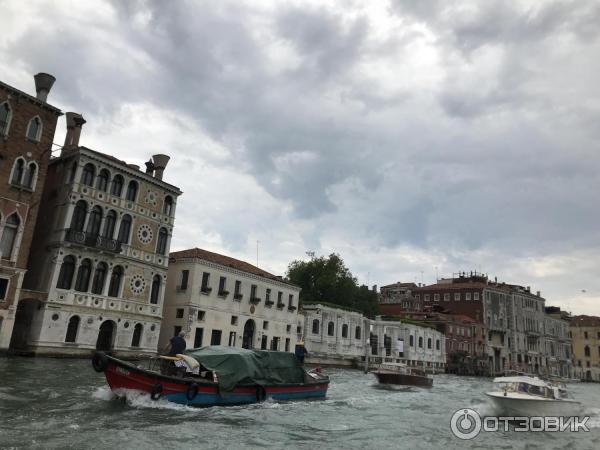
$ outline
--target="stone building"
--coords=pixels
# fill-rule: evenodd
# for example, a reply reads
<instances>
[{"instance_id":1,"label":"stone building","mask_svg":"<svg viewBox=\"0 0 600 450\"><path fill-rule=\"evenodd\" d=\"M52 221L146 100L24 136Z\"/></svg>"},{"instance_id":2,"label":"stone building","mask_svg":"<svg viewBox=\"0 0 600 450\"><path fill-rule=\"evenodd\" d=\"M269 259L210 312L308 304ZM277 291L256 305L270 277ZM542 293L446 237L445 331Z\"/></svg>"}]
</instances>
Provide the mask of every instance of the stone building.
<instances>
[{"instance_id":1,"label":"stone building","mask_svg":"<svg viewBox=\"0 0 600 450\"><path fill-rule=\"evenodd\" d=\"M298 307L300 288L247 262L197 248L172 253L165 295L164 317L160 338L160 348L166 347L170 338L179 332L184 330L188 349L210 345L221 345L293 352L298 339L302 334L302 323L299 324Z\"/></svg>"},{"instance_id":2,"label":"stone building","mask_svg":"<svg viewBox=\"0 0 600 450\"><path fill-rule=\"evenodd\" d=\"M443 371L445 364L445 339L443 334L431 327L408 323L398 320L387 320L379 315L373 320L366 318L359 312L337 307L334 305L312 304L301 306L305 317L304 338L309 355L307 361L311 363L344 366L363 365L367 356L371 365L386 362L400 362L434 371Z\"/></svg>"},{"instance_id":3,"label":"stone building","mask_svg":"<svg viewBox=\"0 0 600 450\"><path fill-rule=\"evenodd\" d=\"M570 322L569 332L572 339L574 366L574 376L583 380L600 382L600 317L583 315L574 316Z\"/></svg>"},{"instance_id":4,"label":"stone building","mask_svg":"<svg viewBox=\"0 0 600 450\"><path fill-rule=\"evenodd\" d=\"M561 311L559 307L545 307L544 328L544 351L546 372L551 375L571 378L573 377L572 354L572 341L569 335L569 324L570 316Z\"/></svg>"},{"instance_id":5,"label":"stone building","mask_svg":"<svg viewBox=\"0 0 600 450\"><path fill-rule=\"evenodd\" d=\"M79 139L84 119L76 113L67 113L67 136L59 157L53 158L50 162L30 259L30 267L23 285L33 294L21 300L17 311L12 346L15 351L51 355L85 355L94 349L112 351L121 356L156 353L161 323L164 287L166 280L170 240L173 230L177 197L182 193L178 188L163 181L163 172L169 159L167 155L156 155L147 163L145 173L137 166L79 145Z\"/></svg>"},{"instance_id":6,"label":"stone building","mask_svg":"<svg viewBox=\"0 0 600 450\"><path fill-rule=\"evenodd\" d=\"M10 345L18 303L23 298L27 298L30 294L21 288L27 268L27 263L47 170L51 155L56 123L62 111L47 103L47 96L55 80L51 75L40 73L34 77L37 95L33 96L0 82L0 352L6 351Z\"/></svg>"},{"instance_id":7,"label":"stone building","mask_svg":"<svg viewBox=\"0 0 600 450\"><path fill-rule=\"evenodd\" d=\"M356 365L358 360L364 357L370 330L370 320L366 318L358 311L320 304L302 304L302 310L304 321L304 342L309 353L308 359L311 363L336 366L351 366Z\"/></svg>"},{"instance_id":8,"label":"stone building","mask_svg":"<svg viewBox=\"0 0 600 450\"><path fill-rule=\"evenodd\" d=\"M399 282L381 287L379 299L380 305L386 305L382 308L390 307L394 307L398 310L409 312L418 311L422 311L423 307L421 298L413 295L414 289L418 287L416 283L406 283Z\"/></svg>"}]
</instances>

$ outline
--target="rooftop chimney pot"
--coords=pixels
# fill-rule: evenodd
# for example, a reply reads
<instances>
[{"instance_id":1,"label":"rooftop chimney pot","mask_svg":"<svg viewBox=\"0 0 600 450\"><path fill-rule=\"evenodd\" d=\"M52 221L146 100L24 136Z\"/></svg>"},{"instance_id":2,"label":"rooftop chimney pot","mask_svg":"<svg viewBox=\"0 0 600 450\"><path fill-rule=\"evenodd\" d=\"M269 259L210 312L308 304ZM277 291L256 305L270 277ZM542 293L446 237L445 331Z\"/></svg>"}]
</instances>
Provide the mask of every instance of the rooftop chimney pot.
<instances>
[{"instance_id":1,"label":"rooftop chimney pot","mask_svg":"<svg viewBox=\"0 0 600 450\"><path fill-rule=\"evenodd\" d=\"M82 127L86 122L82 115L74 112L68 112L64 115L66 116L67 132L65 137L65 141L61 155L66 151L76 149L79 145L79 141Z\"/></svg>"},{"instance_id":2,"label":"rooftop chimney pot","mask_svg":"<svg viewBox=\"0 0 600 450\"><path fill-rule=\"evenodd\" d=\"M145 162L146 169L146 173L151 175L151 177L154 173L155 167L153 162L151 158L149 161Z\"/></svg>"},{"instance_id":3,"label":"rooftop chimney pot","mask_svg":"<svg viewBox=\"0 0 600 450\"><path fill-rule=\"evenodd\" d=\"M34 76L34 78L36 89L36 98L41 101L45 102L47 101L47 97L56 79L55 77L49 74L45 73L39 73Z\"/></svg>"},{"instance_id":4,"label":"rooftop chimney pot","mask_svg":"<svg viewBox=\"0 0 600 450\"><path fill-rule=\"evenodd\" d=\"M170 159L169 155L161 154L153 155L154 169L154 175L156 179L162 180L164 171Z\"/></svg>"}]
</instances>

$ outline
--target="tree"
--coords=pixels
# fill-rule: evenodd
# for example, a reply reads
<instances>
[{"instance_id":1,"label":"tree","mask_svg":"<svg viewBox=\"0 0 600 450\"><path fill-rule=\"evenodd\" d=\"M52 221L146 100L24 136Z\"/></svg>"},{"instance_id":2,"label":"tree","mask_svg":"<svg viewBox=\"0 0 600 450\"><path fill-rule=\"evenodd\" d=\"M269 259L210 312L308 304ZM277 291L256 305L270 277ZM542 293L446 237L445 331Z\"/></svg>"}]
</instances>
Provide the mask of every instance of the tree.
<instances>
[{"instance_id":1,"label":"tree","mask_svg":"<svg viewBox=\"0 0 600 450\"><path fill-rule=\"evenodd\" d=\"M314 257L309 261L295 260L289 264L287 274L288 280L302 288L300 295L300 303L329 303L358 310L370 317L374 316L378 311L377 293L364 286L359 287L356 279L347 268L339 255L333 253L326 257Z\"/></svg>"}]
</instances>

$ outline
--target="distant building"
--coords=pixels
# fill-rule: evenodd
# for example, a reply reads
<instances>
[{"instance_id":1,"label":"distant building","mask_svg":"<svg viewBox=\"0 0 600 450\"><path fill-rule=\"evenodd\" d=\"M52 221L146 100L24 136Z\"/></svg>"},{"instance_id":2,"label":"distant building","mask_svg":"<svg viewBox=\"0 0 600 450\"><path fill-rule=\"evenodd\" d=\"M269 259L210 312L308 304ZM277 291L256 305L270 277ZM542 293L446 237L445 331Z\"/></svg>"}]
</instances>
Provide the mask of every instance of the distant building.
<instances>
[{"instance_id":1,"label":"distant building","mask_svg":"<svg viewBox=\"0 0 600 450\"><path fill-rule=\"evenodd\" d=\"M569 329L572 340L573 350L573 358L575 362L574 372L575 376L583 380L600 382L600 317L595 316L579 315L572 318Z\"/></svg>"},{"instance_id":2,"label":"distant building","mask_svg":"<svg viewBox=\"0 0 600 450\"><path fill-rule=\"evenodd\" d=\"M195 248L172 253L165 296L164 316L160 339L161 348L167 345L170 338L181 331L185 332L188 349L210 345L222 345L246 348L267 349L292 352L302 332L302 324L298 315L298 307L300 288L249 263L227 256Z\"/></svg>"},{"instance_id":3,"label":"distant building","mask_svg":"<svg viewBox=\"0 0 600 450\"><path fill-rule=\"evenodd\" d=\"M76 113L67 113L67 135L60 156L50 161L41 208L30 259L30 268L23 285L30 291L19 303L11 347L16 351L50 355L88 355L92 349L111 351L121 356L156 353L162 316L164 286L166 281L170 241L174 226L176 202L182 191L161 179L169 156L155 154L143 173L137 166L79 145L79 139L84 119Z\"/></svg>"},{"instance_id":4,"label":"distant building","mask_svg":"<svg viewBox=\"0 0 600 450\"><path fill-rule=\"evenodd\" d=\"M305 317L304 337L309 354L307 361L312 363L345 366L362 365L367 356L371 364L386 362L400 362L434 371L443 371L445 366L445 339L443 334L431 327L395 320L388 320L384 317L378 316L373 320L364 317L360 312L323 304L308 304L301 306Z\"/></svg>"},{"instance_id":5,"label":"distant building","mask_svg":"<svg viewBox=\"0 0 600 450\"><path fill-rule=\"evenodd\" d=\"M421 299L413 295L413 291L418 287L415 283L404 283L398 282L393 284L382 286L380 290L379 302L383 313L390 314L394 313L391 311L402 312L422 311L423 307Z\"/></svg>"},{"instance_id":6,"label":"distant building","mask_svg":"<svg viewBox=\"0 0 600 450\"><path fill-rule=\"evenodd\" d=\"M571 317L563 312L557 307L545 307L544 330L544 343L545 347L544 351L545 359L546 371L549 375L568 377L573 377L572 352L572 340L569 334L569 324Z\"/></svg>"},{"instance_id":7,"label":"distant building","mask_svg":"<svg viewBox=\"0 0 600 450\"><path fill-rule=\"evenodd\" d=\"M30 295L21 288L27 269L27 263L48 166L50 160L57 119L62 114L60 110L47 103L47 96L55 80L51 75L40 73L35 76L37 96L33 96L0 82L0 336L0 352L8 350L12 336L16 312L19 301Z\"/></svg>"}]
</instances>

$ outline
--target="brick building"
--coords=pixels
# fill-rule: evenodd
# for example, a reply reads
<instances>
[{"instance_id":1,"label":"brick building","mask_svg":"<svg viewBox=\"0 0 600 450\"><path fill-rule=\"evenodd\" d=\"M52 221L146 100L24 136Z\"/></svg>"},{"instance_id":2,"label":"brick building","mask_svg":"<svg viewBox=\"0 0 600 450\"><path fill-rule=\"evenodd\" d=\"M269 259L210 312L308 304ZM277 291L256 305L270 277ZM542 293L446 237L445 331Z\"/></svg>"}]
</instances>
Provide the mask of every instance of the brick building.
<instances>
[{"instance_id":1,"label":"brick building","mask_svg":"<svg viewBox=\"0 0 600 450\"><path fill-rule=\"evenodd\" d=\"M413 295L413 291L417 288L417 284L413 283L405 283L399 282L380 287L379 304L382 305L381 313L392 315L399 311L422 311L423 306L421 300Z\"/></svg>"},{"instance_id":2,"label":"brick building","mask_svg":"<svg viewBox=\"0 0 600 450\"><path fill-rule=\"evenodd\" d=\"M16 310L20 300L30 294L21 288L25 274L37 216L48 166L50 160L56 124L61 111L47 102L47 96L55 80L51 75L40 73L35 76L36 96L30 95L0 81L0 351L8 350L13 332Z\"/></svg>"}]
</instances>

